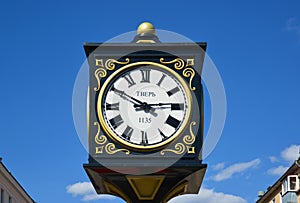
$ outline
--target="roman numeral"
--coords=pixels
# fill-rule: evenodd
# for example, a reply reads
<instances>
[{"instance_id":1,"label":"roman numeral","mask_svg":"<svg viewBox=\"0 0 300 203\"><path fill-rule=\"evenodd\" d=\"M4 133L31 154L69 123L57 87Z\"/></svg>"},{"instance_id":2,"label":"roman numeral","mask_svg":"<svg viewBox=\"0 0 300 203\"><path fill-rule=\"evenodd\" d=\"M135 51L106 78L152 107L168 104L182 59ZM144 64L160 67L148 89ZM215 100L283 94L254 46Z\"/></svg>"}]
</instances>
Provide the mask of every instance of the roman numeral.
<instances>
[{"instance_id":1,"label":"roman numeral","mask_svg":"<svg viewBox=\"0 0 300 203\"><path fill-rule=\"evenodd\" d=\"M158 130L159 132L162 137L162 141L163 140L167 139L167 137L159 128Z\"/></svg>"},{"instance_id":2,"label":"roman numeral","mask_svg":"<svg viewBox=\"0 0 300 203\"><path fill-rule=\"evenodd\" d=\"M171 126L176 129L179 125L181 121L178 120L170 115L169 116L166 121L165 123Z\"/></svg>"},{"instance_id":3,"label":"roman numeral","mask_svg":"<svg viewBox=\"0 0 300 203\"><path fill-rule=\"evenodd\" d=\"M119 115L117 115L117 116L109 120L110 123L115 130L117 127L118 127L124 122L121 116Z\"/></svg>"},{"instance_id":4,"label":"roman numeral","mask_svg":"<svg viewBox=\"0 0 300 203\"><path fill-rule=\"evenodd\" d=\"M142 135L142 139L141 144L145 146L145 145L149 145L148 144L147 132L143 131L141 131Z\"/></svg>"},{"instance_id":5,"label":"roman numeral","mask_svg":"<svg viewBox=\"0 0 300 203\"><path fill-rule=\"evenodd\" d=\"M167 92L168 96L170 96L174 94L180 90L178 87L176 87L172 89Z\"/></svg>"},{"instance_id":6,"label":"roman numeral","mask_svg":"<svg viewBox=\"0 0 300 203\"><path fill-rule=\"evenodd\" d=\"M142 78L141 83L147 83L145 82L150 83L150 71L152 70L148 69L142 69L144 70L140 70L142 74Z\"/></svg>"},{"instance_id":7,"label":"roman numeral","mask_svg":"<svg viewBox=\"0 0 300 203\"><path fill-rule=\"evenodd\" d=\"M119 110L119 101L118 103L114 103L112 104L106 103L106 110Z\"/></svg>"},{"instance_id":8,"label":"roman numeral","mask_svg":"<svg viewBox=\"0 0 300 203\"><path fill-rule=\"evenodd\" d=\"M183 110L184 108L184 104L182 103L172 103L171 106L171 110Z\"/></svg>"},{"instance_id":9,"label":"roman numeral","mask_svg":"<svg viewBox=\"0 0 300 203\"><path fill-rule=\"evenodd\" d=\"M128 83L128 88L129 88L134 85L136 84L130 74L128 74L124 76L124 78Z\"/></svg>"},{"instance_id":10,"label":"roman numeral","mask_svg":"<svg viewBox=\"0 0 300 203\"><path fill-rule=\"evenodd\" d=\"M159 86L160 86L166 76L164 73L156 85Z\"/></svg>"},{"instance_id":11,"label":"roman numeral","mask_svg":"<svg viewBox=\"0 0 300 203\"><path fill-rule=\"evenodd\" d=\"M130 140L130 138L133 132L133 128L132 128L129 126L127 126L122 135L125 139Z\"/></svg>"}]
</instances>

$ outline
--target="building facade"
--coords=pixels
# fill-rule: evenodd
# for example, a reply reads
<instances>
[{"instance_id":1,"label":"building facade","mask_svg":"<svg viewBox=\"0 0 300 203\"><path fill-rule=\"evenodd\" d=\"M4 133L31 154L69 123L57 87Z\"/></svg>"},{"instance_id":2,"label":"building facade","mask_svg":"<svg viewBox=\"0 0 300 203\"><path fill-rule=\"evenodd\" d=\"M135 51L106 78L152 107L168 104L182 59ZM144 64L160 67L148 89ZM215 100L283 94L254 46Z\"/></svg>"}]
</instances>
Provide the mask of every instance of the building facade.
<instances>
[{"instance_id":1,"label":"building facade","mask_svg":"<svg viewBox=\"0 0 300 203\"><path fill-rule=\"evenodd\" d=\"M15 178L12 175L4 165L1 158L0 159L0 203L35 203L35 202L28 194Z\"/></svg>"},{"instance_id":2,"label":"building facade","mask_svg":"<svg viewBox=\"0 0 300 203\"><path fill-rule=\"evenodd\" d=\"M275 184L268 188L268 189L265 193L261 192L259 194L259 199L255 202L258 203L300 203L300 156L285 173L277 180Z\"/></svg>"}]
</instances>

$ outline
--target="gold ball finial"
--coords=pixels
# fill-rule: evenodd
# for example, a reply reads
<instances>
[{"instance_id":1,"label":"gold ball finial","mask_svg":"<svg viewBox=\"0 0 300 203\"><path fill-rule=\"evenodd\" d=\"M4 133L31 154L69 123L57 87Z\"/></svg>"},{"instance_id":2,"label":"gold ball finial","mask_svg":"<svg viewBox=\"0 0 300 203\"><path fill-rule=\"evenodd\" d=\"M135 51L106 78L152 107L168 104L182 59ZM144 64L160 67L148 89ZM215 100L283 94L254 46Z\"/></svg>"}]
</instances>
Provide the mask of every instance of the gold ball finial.
<instances>
[{"instance_id":1,"label":"gold ball finial","mask_svg":"<svg viewBox=\"0 0 300 203\"><path fill-rule=\"evenodd\" d=\"M144 22L140 24L137 30L137 34L145 34L143 33L147 34L151 34L155 35L155 29L153 25L154 24L152 24L148 22Z\"/></svg>"}]
</instances>

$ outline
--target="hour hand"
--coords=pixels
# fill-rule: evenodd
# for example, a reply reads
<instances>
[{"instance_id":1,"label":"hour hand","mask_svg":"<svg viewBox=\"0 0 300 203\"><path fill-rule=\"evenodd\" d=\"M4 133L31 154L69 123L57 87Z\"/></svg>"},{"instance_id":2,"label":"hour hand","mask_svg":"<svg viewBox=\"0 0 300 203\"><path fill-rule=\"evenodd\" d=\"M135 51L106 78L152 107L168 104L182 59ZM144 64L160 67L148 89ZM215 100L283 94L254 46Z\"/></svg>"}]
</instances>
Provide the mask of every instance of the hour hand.
<instances>
[{"instance_id":1,"label":"hour hand","mask_svg":"<svg viewBox=\"0 0 300 203\"><path fill-rule=\"evenodd\" d=\"M150 107L140 106L138 107L137 108L136 106L135 111L143 111L147 113L149 113L155 117L158 115L155 111L155 110L156 109L149 106Z\"/></svg>"},{"instance_id":2,"label":"hour hand","mask_svg":"<svg viewBox=\"0 0 300 203\"><path fill-rule=\"evenodd\" d=\"M184 108L184 104L182 103L155 103L153 104L147 104L148 107L153 108L151 107L156 107L156 106L160 107L159 109L171 108L171 110L183 110ZM140 108L144 105L140 104L134 104L134 108Z\"/></svg>"}]
</instances>

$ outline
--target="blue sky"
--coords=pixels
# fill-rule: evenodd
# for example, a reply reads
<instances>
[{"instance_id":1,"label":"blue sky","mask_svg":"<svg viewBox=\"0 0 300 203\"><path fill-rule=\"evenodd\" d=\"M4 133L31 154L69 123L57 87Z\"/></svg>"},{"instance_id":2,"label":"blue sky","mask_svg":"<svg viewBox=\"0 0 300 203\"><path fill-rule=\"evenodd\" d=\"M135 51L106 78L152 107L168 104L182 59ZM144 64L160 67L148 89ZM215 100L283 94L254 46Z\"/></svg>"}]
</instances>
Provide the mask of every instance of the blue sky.
<instances>
[{"instance_id":1,"label":"blue sky","mask_svg":"<svg viewBox=\"0 0 300 203\"><path fill-rule=\"evenodd\" d=\"M84 201L118 203L120 199L104 196L96 201L82 166L87 160L88 155L78 138L73 124L72 111L72 92L77 73L85 59L83 42L102 42L126 32L134 31L141 22L150 21L159 29L167 30L181 34L195 41L204 41L208 43L207 52L214 62L223 80L227 98L227 114L225 126L222 136L216 148L203 162L210 164L199 196L183 196L184 202L214 202L221 198L223 202L242 203L255 201L258 190L264 190L276 180L297 156L299 146L300 96L300 2L296 0L282 1L277 0L259 1L155 1L4 1L0 3L0 88L1 96L0 137L0 154L4 163L35 201L44 203L61 202L79 203ZM183 202L180 198L171 202Z\"/></svg>"}]
</instances>

